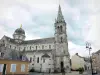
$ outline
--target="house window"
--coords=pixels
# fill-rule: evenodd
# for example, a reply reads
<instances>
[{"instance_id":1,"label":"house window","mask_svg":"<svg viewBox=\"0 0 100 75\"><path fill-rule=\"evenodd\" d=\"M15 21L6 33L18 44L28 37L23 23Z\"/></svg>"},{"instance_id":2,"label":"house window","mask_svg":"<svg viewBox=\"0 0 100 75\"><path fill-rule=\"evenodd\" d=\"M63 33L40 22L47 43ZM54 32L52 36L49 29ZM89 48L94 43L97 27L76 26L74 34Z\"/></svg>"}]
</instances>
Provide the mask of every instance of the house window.
<instances>
[{"instance_id":1,"label":"house window","mask_svg":"<svg viewBox=\"0 0 100 75\"><path fill-rule=\"evenodd\" d=\"M32 57L30 57L30 62L32 62Z\"/></svg>"},{"instance_id":2,"label":"house window","mask_svg":"<svg viewBox=\"0 0 100 75\"><path fill-rule=\"evenodd\" d=\"M51 49L51 45L49 45L49 49Z\"/></svg>"},{"instance_id":3,"label":"house window","mask_svg":"<svg viewBox=\"0 0 100 75\"><path fill-rule=\"evenodd\" d=\"M21 72L25 72L25 64L21 64Z\"/></svg>"},{"instance_id":4,"label":"house window","mask_svg":"<svg viewBox=\"0 0 100 75\"><path fill-rule=\"evenodd\" d=\"M43 59L43 63L45 63L45 59Z\"/></svg>"},{"instance_id":5,"label":"house window","mask_svg":"<svg viewBox=\"0 0 100 75\"><path fill-rule=\"evenodd\" d=\"M4 39L3 42L4 44Z\"/></svg>"},{"instance_id":6,"label":"house window","mask_svg":"<svg viewBox=\"0 0 100 75\"><path fill-rule=\"evenodd\" d=\"M16 64L11 64L10 72L16 72Z\"/></svg>"},{"instance_id":7,"label":"house window","mask_svg":"<svg viewBox=\"0 0 100 75\"><path fill-rule=\"evenodd\" d=\"M37 63L39 63L39 56L37 59Z\"/></svg>"},{"instance_id":8,"label":"house window","mask_svg":"<svg viewBox=\"0 0 100 75\"><path fill-rule=\"evenodd\" d=\"M3 72L3 68L4 64L0 64L0 72Z\"/></svg>"},{"instance_id":9,"label":"house window","mask_svg":"<svg viewBox=\"0 0 100 75\"><path fill-rule=\"evenodd\" d=\"M44 49L44 45L42 45L42 49Z\"/></svg>"}]
</instances>

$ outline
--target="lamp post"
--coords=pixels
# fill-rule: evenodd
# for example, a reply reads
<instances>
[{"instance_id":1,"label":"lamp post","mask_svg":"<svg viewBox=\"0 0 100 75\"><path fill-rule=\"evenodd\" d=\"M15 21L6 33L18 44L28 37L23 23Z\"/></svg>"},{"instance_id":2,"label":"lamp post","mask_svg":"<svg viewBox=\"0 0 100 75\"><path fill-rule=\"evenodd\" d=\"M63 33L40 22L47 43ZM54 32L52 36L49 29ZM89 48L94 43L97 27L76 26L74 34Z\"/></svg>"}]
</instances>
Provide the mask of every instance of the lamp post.
<instances>
[{"instance_id":1,"label":"lamp post","mask_svg":"<svg viewBox=\"0 0 100 75\"><path fill-rule=\"evenodd\" d=\"M90 60L91 68L92 75L93 75L93 71L92 64L92 59L90 53L90 52L92 48L91 49L91 44L87 42L86 45L86 49L90 50L89 51Z\"/></svg>"}]
</instances>

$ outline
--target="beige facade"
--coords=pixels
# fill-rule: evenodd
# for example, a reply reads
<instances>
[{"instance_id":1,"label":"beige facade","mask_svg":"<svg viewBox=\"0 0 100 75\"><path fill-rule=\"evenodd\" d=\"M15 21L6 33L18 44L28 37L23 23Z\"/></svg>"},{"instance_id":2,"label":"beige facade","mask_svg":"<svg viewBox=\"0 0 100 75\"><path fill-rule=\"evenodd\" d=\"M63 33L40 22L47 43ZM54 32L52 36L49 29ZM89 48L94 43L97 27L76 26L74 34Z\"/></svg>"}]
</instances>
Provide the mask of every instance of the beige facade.
<instances>
[{"instance_id":1,"label":"beige facade","mask_svg":"<svg viewBox=\"0 0 100 75\"><path fill-rule=\"evenodd\" d=\"M3 65L6 64L6 67L5 71L6 75L28 75L29 73L28 67L29 63L30 62L25 61L11 60L4 59L0 59L0 65L3 64ZM16 68L15 72L12 72L11 68L13 63L14 64L16 65L15 68ZM0 75L2 75L3 69L3 67L1 68L0 69L2 69L2 71L0 71ZM22 65L26 66L24 68L24 70L22 70Z\"/></svg>"},{"instance_id":2,"label":"beige facade","mask_svg":"<svg viewBox=\"0 0 100 75\"><path fill-rule=\"evenodd\" d=\"M90 69L90 63L89 63L87 59L86 61L86 58L79 56L77 52L76 54L72 56L71 61L72 66L70 67L74 70L76 70L80 68L84 68L86 70Z\"/></svg>"},{"instance_id":3,"label":"beige facade","mask_svg":"<svg viewBox=\"0 0 100 75\"><path fill-rule=\"evenodd\" d=\"M94 70L100 71L100 50L92 54L92 65Z\"/></svg>"}]
</instances>

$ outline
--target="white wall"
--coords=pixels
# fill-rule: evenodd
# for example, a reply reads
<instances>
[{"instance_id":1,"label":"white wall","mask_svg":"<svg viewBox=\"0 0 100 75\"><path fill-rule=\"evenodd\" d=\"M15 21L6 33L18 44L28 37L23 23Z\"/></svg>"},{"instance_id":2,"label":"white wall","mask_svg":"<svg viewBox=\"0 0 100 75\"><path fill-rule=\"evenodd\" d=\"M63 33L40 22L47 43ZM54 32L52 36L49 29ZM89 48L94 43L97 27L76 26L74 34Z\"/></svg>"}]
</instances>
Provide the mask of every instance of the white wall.
<instances>
[{"instance_id":1,"label":"white wall","mask_svg":"<svg viewBox=\"0 0 100 75\"><path fill-rule=\"evenodd\" d=\"M79 57L80 56L75 55L73 57L72 55L71 61L72 65L72 69L77 69L81 67L85 68L84 67L85 63L84 59Z\"/></svg>"}]
</instances>

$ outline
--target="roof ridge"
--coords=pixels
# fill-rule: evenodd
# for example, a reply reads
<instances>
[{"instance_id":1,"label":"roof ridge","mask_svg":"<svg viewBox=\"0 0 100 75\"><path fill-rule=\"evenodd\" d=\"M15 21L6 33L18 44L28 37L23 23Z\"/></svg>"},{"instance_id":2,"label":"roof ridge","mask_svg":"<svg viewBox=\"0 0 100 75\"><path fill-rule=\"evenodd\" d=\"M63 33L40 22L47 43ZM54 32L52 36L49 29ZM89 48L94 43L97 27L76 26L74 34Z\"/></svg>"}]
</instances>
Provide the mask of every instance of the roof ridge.
<instances>
[{"instance_id":1,"label":"roof ridge","mask_svg":"<svg viewBox=\"0 0 100 75\"><path fill-rule=\"evenodd\" d=\"M29 41L38 40L42 40L54 38L55 37L49 37L48 38L44 38L36 39L30 40L26 40L24 41Z\"/></svg>"}]
</instances>

